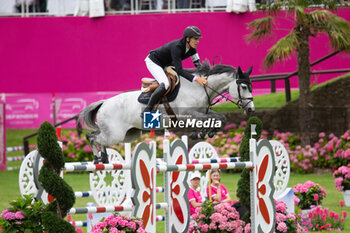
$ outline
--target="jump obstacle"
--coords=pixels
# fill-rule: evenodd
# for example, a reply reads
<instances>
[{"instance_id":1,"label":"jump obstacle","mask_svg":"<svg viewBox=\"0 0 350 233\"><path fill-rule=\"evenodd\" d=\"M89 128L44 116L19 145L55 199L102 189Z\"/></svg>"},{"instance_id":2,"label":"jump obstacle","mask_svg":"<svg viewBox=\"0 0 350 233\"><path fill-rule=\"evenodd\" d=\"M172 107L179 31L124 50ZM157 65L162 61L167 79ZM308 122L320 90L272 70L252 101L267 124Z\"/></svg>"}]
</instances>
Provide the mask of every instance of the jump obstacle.
<instances>
[{"instance_id":1,"label":"jump obstacle","mask_svg":"<svg viewBox=\"0 0 350 233\"><path fill-rule=\"evenodd\" d=\"M72 208L69 213L96 213L131 210L132 208L132 215L143 219L146 231L151 232L156 232L155 225L157 218L155 213L156 209L164 209L166 213L165 218L166 232L186 232L187 230L190 218L189 213L189 204L187 199L188 185L188 171L217 169L251 168L251 189L252 223L252 232L273 232L275 220L275 212L273 196L274 190L273 180L274 176L274 153L271 144L266 140L260 140L257 144L255 139L250 139L250 161L242 162L231 162L233 159L211 161L209 164L207 159L189 160L187 144L187 138L183 136L182 140L177 140L170 144L168 140L164 140L164 162L156 162L156 143L152 142L148 145L144 143L140 143L134 148L132 159L129 163L126 158L125 163L103 164L95 165L87 163L66 163L65 170L68 172L87 170L96 172L90 174L90 182L92 174L97 174L102 171L111 170L111 172L130 172L130 176L132 181L133 193L131 197L133 205L125 204L114 206L108 206ZM164 172L164 186L165 203L156 203L155 197L156 187L156 176L157 172ZM126 156L131 150L131 146L126 144ZM105 191L99 193L102 197L108 193ZM85 196L80 192L76 192L76 196ZM260 203L264 203L262 207Z\"/></svg>"}]
</instances>

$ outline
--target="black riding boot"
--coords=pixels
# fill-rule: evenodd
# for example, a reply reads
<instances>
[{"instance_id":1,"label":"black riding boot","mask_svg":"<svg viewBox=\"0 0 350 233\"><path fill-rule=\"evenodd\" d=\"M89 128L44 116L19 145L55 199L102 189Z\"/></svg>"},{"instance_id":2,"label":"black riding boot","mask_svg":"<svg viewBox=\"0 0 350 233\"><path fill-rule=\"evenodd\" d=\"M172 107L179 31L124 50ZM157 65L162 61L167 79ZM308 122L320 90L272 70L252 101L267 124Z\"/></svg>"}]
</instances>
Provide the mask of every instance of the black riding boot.
<instances>
[{"instance_id":1,"label":"black riding boot","mask_svg":"<svg viewBox=\"0 0 350 233\"><path fill-rule=\"evenodd\" d=\"M153 92L150 98L147 106L141 114L142 119L143 117L143 113L145 112L149 112L153 110L153 108L160 100L165 93L166 91L164 83L161 83L157 89Z\"/></svg>"}]
</instances>

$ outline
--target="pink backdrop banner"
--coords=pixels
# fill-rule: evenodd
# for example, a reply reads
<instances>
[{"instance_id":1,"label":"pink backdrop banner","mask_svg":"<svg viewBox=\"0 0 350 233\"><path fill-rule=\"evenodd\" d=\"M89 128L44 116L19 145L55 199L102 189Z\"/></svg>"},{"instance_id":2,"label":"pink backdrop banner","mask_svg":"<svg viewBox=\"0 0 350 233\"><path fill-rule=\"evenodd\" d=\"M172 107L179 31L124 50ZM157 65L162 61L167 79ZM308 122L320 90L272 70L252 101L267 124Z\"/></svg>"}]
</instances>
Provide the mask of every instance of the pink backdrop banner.
<instances>
[{"instance_id":1,"label":"pink backdrop banner","mask_svg":"<svg viewBox=\"0 0 350 233\"><path fill-rule=\"evenodd\" d=\"M119 93L117 92L103 92L91 93L84 92L80 93L58 93L53 96L51 93L38 93L16 94L10 94L6 95L6 127L14 129L23 128L38 128L42 122L47 120L53 123L53 105L55 102L56 110L56 123L61 122L78 114L90 103L103 99L109 98ZM65 124L61 127L68 128L75 128L75 121L70 122Z\"/></svg>"},{"instance_id":2,"label":"pink backdrop banner","mask_svg":"<svg viewBox=\"0 0 350 233\"><path fill-rule=\"evenodd\" d=\"M248 13L240 14L221 12L211 13L145 14L141 15L120 15L91 19L87 17L60 17L0 18L0 29L3 33L0 39L0 93L34 93L69 92L123 91L136 89L140 88L140 78L150 75L143 61L149 51L158 47L167 42L181 37L184 28L189 25L197 25L202 31L203 37L200 42L198 49L201 60L207 58L211 60L217 55L222 56L224 64L240 66L246 71L252 64L254 67L252 75L265 74L262 63L268 49L280 38L289 32L283 29L291 29L293 25L283 17L279 17L276 24L282 30L264 43L247 43L247 24L261 15L261 13ZM311 51L310 60L314 61L331 52L326 36L319 36L311 39ZM316 70L344 68L349 68L349 55L340 54L312 68ZM296 70L296 59L292 58L283 64L277 64L269 73L291 72ZM338 15L350 21L350 9L340 9ZM254 84L254 89L269 88L270 82L258 82ZM339 74L314 76L320 82L336 76ZM297 78L291 78L292 87L297 87ZM185 61L185 67L192 67L191 61ZM277 82L277 88L283 87L283 82Z\"/></svg>"}]
</instances>

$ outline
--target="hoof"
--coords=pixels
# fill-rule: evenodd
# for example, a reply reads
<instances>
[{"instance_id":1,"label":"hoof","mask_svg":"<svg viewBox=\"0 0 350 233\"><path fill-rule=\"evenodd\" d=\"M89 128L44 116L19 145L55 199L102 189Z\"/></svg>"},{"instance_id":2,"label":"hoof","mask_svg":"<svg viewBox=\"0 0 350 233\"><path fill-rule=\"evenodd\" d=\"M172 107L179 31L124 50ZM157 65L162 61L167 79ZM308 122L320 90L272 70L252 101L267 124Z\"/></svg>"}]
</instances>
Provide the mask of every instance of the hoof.
<instances>
[{"instance_id":1,"label":"hoof","mask_svg":"<svg viewBox=\"0 0 350 233\"><path fill-rule=\"evenodd\" d=\"M104 164L108 164L109 162L108 157L106 156L99 157L95 156L94 159L94 164L100 164L100 163Z\"/></svg>"},{"instance_id":2,"label":"hoof","mask_svg":"<svg viewBox=\"0 0 350 233\"><path fill-rule=\"evenodd\" d=\"M204 139L206 135L206 132L204 131L200 131L199 136L201 139Z\"/></svg>"},{"instance_id":3,"label":"hoof","mask_svg":"<svg viewBox=\"0 0 350 233\"><path fill-rule=\"evenodd\" d=\"M212 130L214 131L210 131L208 134L208 137L211 138L215 136L217 132L215 131L217 130Z\"/></svg>"},{"instance_id":4,"label":"hoof","mask_svg":"<svg viewBox=\"0 0 350 233\"><path fill-rule=\"evenodd\" d=\"M193 140L197 140L198 138L198 133L195 131L193 131L191 135L191 137Z\"/></svg>"},{"instance_id":5,"label":"hoof","mask_svg":"<svg viewBox=\"0 0 350 233\"><path fill-rule=\"evenodd\" d=\"M106 153L102 152L101 153L101 158L100 158L102 163L104 164L108 164L109 163L108 156Z\"/></svg>"},{"instance_id":6,"label":"hoof","mask_svg":"<svg viewBox=\"0 0 350 233\"><path fill-rule=\"evenodd\" d=\"M108 164L109 162L108 157L102 157L101 162L104 164Z\"/></svg>"},{"instance_id":7,"label":"hoof","mask_svg":"<svg viewBox=\"0 0 350 233\"><path fill-rule=\"evenodd\" d=\"M100 160L100 158L96 156L94 156L94 164L99 164Z\"/></svg>"}]
</instances>

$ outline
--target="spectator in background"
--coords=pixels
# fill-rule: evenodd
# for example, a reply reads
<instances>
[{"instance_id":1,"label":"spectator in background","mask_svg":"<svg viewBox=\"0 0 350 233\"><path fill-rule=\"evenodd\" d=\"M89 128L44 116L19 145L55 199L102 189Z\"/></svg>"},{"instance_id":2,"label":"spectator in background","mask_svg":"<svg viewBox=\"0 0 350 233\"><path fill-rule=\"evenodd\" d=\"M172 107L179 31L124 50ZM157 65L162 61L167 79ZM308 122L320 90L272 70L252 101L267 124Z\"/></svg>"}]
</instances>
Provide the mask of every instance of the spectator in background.
<instances>
[{"instance_id":1,"label":"spectator in background","mask_svg":"<svg viewBox=\"0 0 350 233\"><path fill-rule=\"evenodd\" d=\"M211 186L208 186L207 189L207 195L209 200L210 192L211 194L211 199L213 202L214 203L227 202L231 202L231 199L229 194L226 188L223 184L219 183L221 182L221 170L217 169L219 170L213 170L211 173L211 178L210 176L211 182ZM211 188L211 192L210 191Z\"/></svg>"},{"instance_id":2,"label":"spectator in background","mask_svg":"<svg viewBox=\"0 0 350 233\"><path fill-rule=\"evenodd\" d=\"M194 171L196 172L191 173L190 178L190 186L188 194L188 198L190 207L190 213L191 215L195 213L195 210L196 208L201 206L202 200L201 193L197 189L200 183L200 174L198 171Z\"/></svg>"},{"instance_id":3,"label":"spectator in background","mask_svg":"<svg viewBox=\"0 0 350 233\"><path fill-rule=\"evenodd\" d=\"M22 11L25 12L47 12L47 0L26 0L28 1L22 0L16 0L15 8L17 13L18 12L21 13ZM23 10L22 8L23 6Z\"/></svg>"},{"instance_id":4,"label":"spectator in background","mask_svg":"<svg viewBox=\"0 0 350 233\"><path fill-rule=\"evenodd\" d=\"M189 7L189 2L190 4L189 0L179 0L178 4L178 8L183 9L188 9Z\"/></svg>"}]
</instances>

